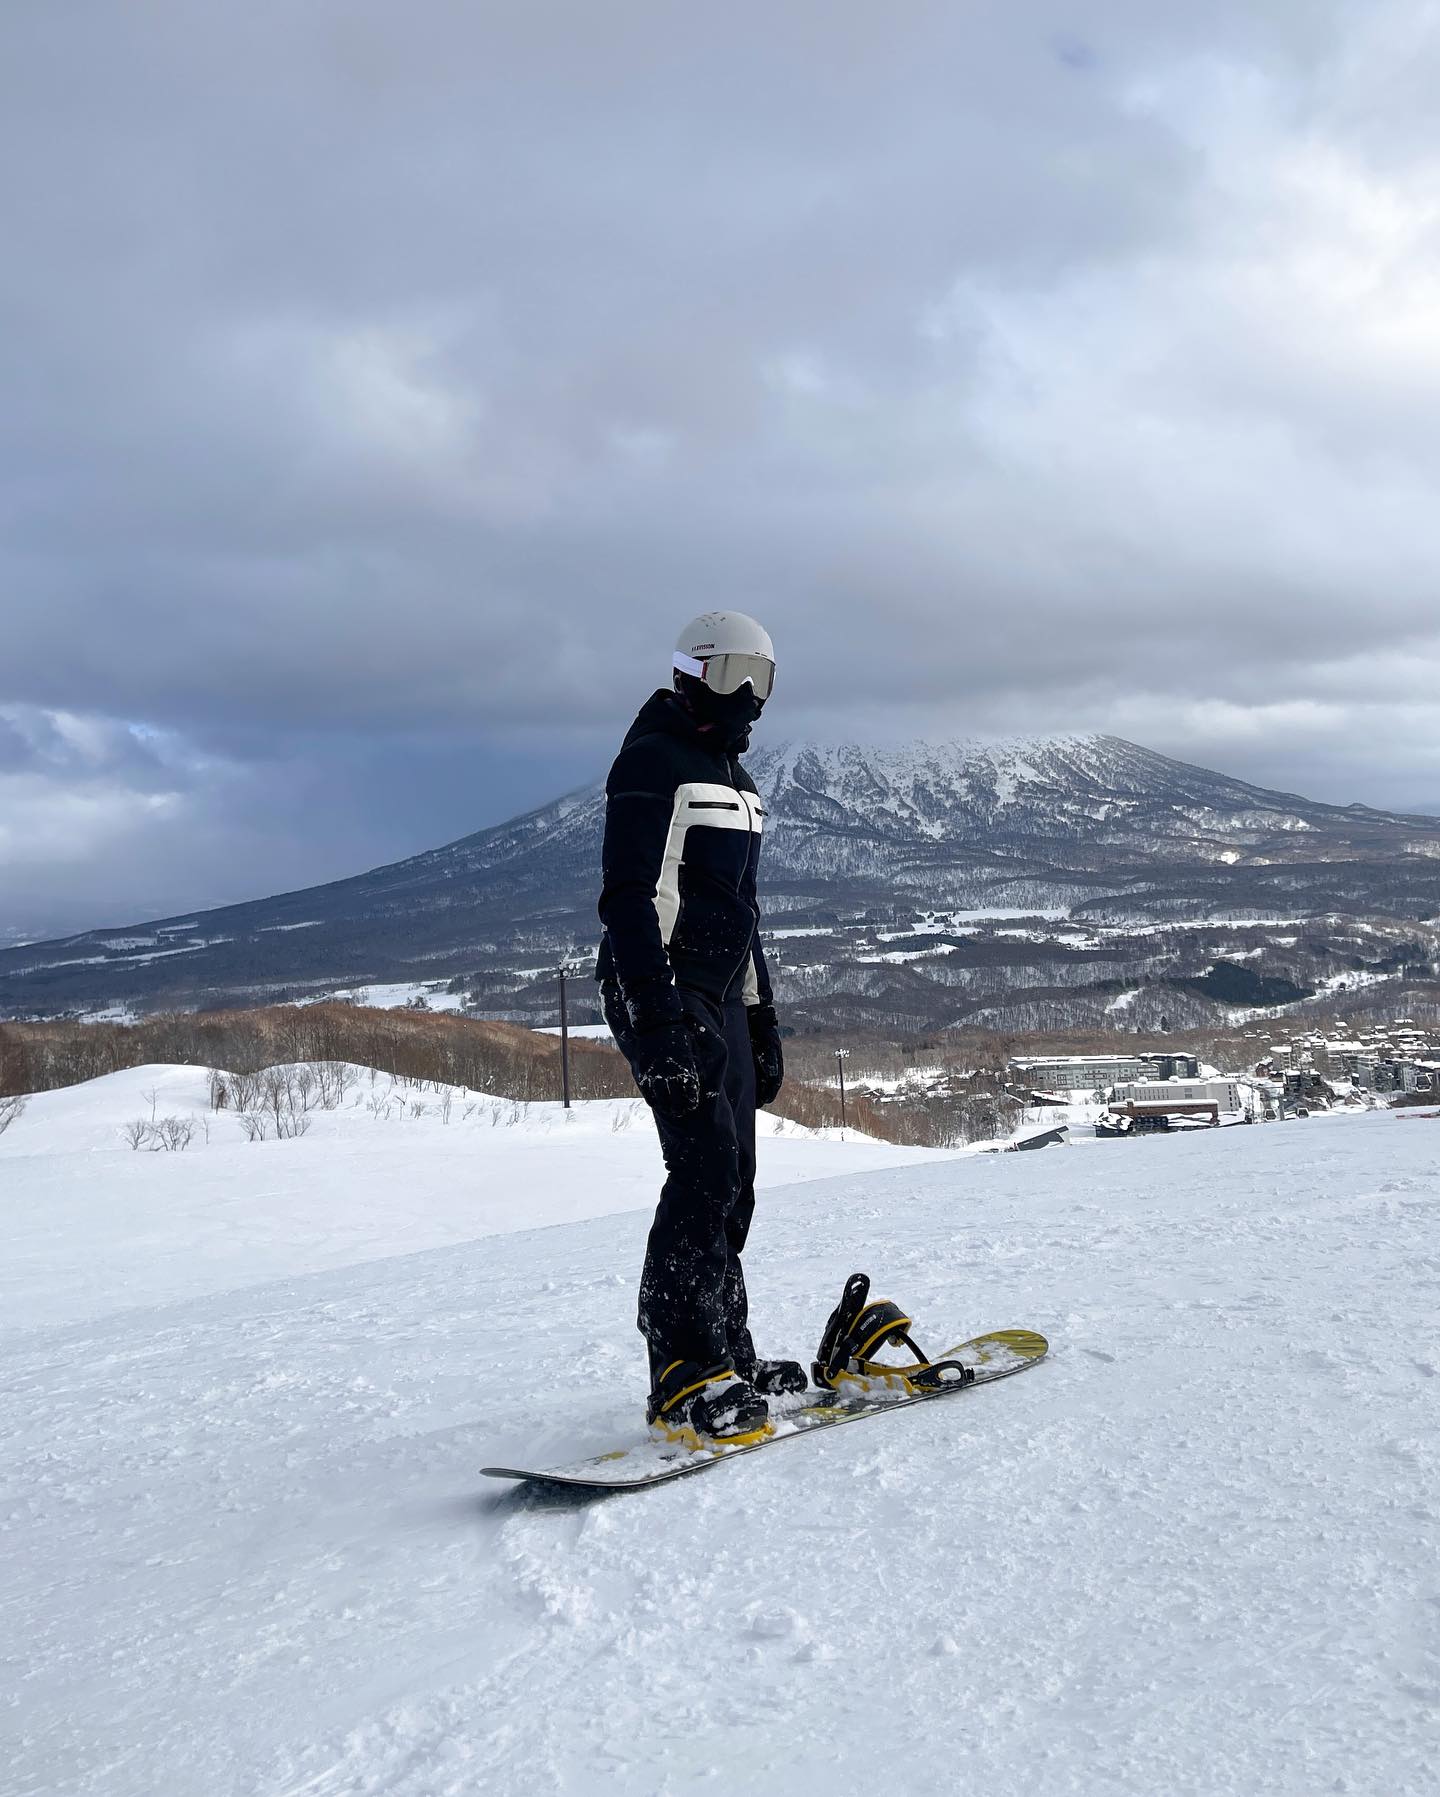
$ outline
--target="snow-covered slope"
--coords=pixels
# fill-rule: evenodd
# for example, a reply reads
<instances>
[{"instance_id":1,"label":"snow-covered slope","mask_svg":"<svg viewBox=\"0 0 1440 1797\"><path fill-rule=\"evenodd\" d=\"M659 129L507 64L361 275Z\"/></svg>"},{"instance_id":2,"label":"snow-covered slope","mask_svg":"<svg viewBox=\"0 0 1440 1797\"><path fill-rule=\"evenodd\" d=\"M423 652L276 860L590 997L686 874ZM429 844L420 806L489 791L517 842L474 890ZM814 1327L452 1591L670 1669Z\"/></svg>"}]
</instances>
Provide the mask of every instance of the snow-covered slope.
<instances>
[{"instance_id":1,"label":"snow-covered slope","mask_svg":"<svg viewBox=\"0 0 1440 1797\"><path fill-rule=\"evenodd\" d=\"M305 1190L344 1149L340 1136L163 1158L20 1144L33 1112L5 1138L0 1173L7 1217L30 1210L29 1311L0 1330L8 1797L444 1797L448 1794L733 1791L756 1797L892 1788L918 1792L1428 1797L1440 1779L1440 1438L1436 1416L1440 1124L1379 1115L849 1173L763 1194L749 1258L756 1325L767 1347L810 1350L845 1274L864 1266L913 1309L922 1341L1003 1323L1045 1329L1053 1358L1020 1380L721 1467L694 1483L586 1506L482 1489L481 1463L596 1451L635 1428L642 1370L632 1288L648 1217L605 1200L630 1144L599 1131L587 1176L600 1216L416 1251L426 1163L352 1158L330 1185L335 1256L317 1272ZM76 1277L120 1229L135 1214L148 1240L122 1292ZM194 1298L171 1289L206 1194L237 1223L194 1246ZM249 1205L268 1217L270 1283L260 1284L240 1220ZM345 1197L369 1171L372 1189L348 1266ZM505 1132L481 1131L466 1143L477 1192ZM553 1162L548 1148L529 1162L532 1200ZM282 1218L300 1203L290 1268ZM388 1247L376 1234L387 1202L398 1219Z\"/></svg>"},{"instance_id":2,"label":"snow-covered slope","mask_svg":"<svg viewBox=\"0 0 1440 1797\"><path fill-rule=\"evenodd\" d=\"M54 1323L380 1258L652 1204L664 1172L649 1114L639 1099L578 1104L567 1115L558 1103L521 1104L451 1088L447 1113L442 1090L401 1084L364 1068L338 1111L313 1111L301 1140L246 1143L234 1116L210 1113L205 1070L150 1065L30 1098L21 1120L0 1138L0 1198L6 1249L0 1260L0 1324ZM806 1131L765 1112L756 1121L765 1150L761 1187L947 1157L943 1151L899 1148L858 1135ZM135 1152L125 1147L124 1127L152 1115L194 1118L198 1131L182 1154ZM63 1268L53 1259L57 1234L70 1241Z\"/></svg>"}]
</instances>

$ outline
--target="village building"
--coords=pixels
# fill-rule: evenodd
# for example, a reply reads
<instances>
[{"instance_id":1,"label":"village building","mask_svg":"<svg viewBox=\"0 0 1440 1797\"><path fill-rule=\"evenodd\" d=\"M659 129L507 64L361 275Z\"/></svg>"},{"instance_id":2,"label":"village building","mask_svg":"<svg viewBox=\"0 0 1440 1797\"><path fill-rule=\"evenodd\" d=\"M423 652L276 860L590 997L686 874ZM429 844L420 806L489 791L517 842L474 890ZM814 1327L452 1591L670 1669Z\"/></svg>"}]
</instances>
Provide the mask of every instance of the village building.
<instances>
[{"instance_id":1,"label":"village building","mask_svg":"<svg viewBox=\"0 0 1440 1797\"><path fill-rule=\"evenodd\" d=\"M1052 1057L1018 1058L1010 1062L1009 1071L1012 1083L1045 1094L1078 1093L1086 1094L1145 1077L1147 1070L1146 1063L1138 1056L1084 1055Z\"/></svg>"},{"instance_id":2,"label":"village building","mask_svg":"<svg viewBox=\"0 0 1440 1797\"><path fill-rule=\"evenodd\" d=\"M1132 1055L1085 1055L1015 1058L1008 1064L1011 1085L1045 1094L1105 1092L1114 1087L1140 1081L1148 1082L1194 1079L1201 1073L1198 1057L1183 1051L1158 1051Z\"/></svg>"}]
</instances>

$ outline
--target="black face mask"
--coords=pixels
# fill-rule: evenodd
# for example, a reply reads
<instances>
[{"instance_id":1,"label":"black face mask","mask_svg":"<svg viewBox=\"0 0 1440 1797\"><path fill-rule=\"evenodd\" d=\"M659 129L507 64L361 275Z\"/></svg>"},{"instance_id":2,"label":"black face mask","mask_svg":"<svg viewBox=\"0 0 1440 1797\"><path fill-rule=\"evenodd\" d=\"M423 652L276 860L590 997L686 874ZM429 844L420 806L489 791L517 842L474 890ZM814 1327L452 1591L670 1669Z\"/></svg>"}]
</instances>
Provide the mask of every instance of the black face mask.
<instances>
[{"instance_id":1,"label":"black face mask","mask_svg":"<svg viewBox=\"0 0 1440 1797\"><path fill-rule=\"evenodd\" d=\"M748 684L731 694L717 693L693 676L679 672L675 678L676 689L682 701L701 726L712 728L728 753L742 752L748 745L751 728L763 713L764 703Z\"/></svg>"}]
</instances>

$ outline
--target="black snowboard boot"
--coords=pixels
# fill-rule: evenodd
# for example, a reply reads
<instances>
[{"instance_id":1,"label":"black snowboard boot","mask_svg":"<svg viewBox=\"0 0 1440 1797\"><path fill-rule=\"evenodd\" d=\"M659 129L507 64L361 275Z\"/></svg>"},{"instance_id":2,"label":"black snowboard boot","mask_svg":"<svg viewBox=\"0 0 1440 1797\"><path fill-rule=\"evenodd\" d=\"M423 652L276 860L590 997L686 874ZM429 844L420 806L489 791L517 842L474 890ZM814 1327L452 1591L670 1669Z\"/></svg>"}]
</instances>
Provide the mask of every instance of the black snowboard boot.
<instances>
[{"instance_id":1,"label":"black snowboard boot","mask_svg":"<svg viewBox=\"0 0 1440 1797\"><path fill-rule=\"evenodd\" d=\"M756 1391L767 1397L801 1393L808 1389L807 1376L801 1363L792 1360L764 1359L756 1356L748 1329L742 1329L738 1346L732 1341L730 1353L731 1362L741 1377L754 1387Z\"/></svg>"},{"instance_id":2,"label":"black snowboard boot","mask_svg":"<svg viewBox=\"0 0 1440 1797\"><path fill-rule=\"evenodd\" d=\"M672 1362L660 1375L647 1403L647 1420L656 1434L694 1448L710 1445L747 1445L762 1439L771 1432L766 1399L726 1361L704 1369L697 1362L680 1360Z\"/></svg>"},{"instance_id":3,"label":"black snowboard boot","mask_svg":"<svg viewBox=\"0 0 1440 1797\"><path fill-rule=\"evenodd\" d=\"M803 1393L808 1387L808 1380L802 1364L792 1360L756 1359L754 1368L748 1376L756 1391L767 1397Z\"/></svg>"}]
</instances>

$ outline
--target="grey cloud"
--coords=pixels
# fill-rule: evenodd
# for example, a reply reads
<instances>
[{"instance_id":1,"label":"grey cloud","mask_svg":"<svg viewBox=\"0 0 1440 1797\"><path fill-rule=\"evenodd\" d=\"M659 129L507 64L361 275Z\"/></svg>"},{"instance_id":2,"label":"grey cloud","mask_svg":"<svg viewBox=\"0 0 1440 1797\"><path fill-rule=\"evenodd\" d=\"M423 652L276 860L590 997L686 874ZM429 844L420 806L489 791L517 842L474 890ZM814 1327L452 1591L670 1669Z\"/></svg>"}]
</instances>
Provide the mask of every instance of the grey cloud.
<instances>
[{"instance_id":1,"label":"grey cloud","mask_svg":"<svg viewBox=\"0 0 1440 1797\"><path fill-rule=\"evenodd\" d=\"M703 605L739 602L771 621L783 661L776 706L831 736L861 722L972 730L1133 723L1151 742L1254 774L1295 760L1375 801L1415 802L1378 703L1384 649L1437 672L1434 395L1440 364L1426 330L1435 279L1420 182L1434 149L1433 54L1414 39L1418 0L1157 8L1146 1L878 8L863 0L810 0L784 9L434 3L402 15L379 1L186 9L144 0L86 16L84 56L66 8L13 9L0 27L0 193L8 250L0 271L0 704L89 718L111 761L44 769L56 792L96 786L176 801L145 816L143 862L182 882L181 817L208 832L203 886L298 879L412 847L415 828L455 832L598 769L628 707L662 672L677 623ZM38 756L0 728L0 771ZM1419 695L1404 731L1440 725ZM277 776L293 800L260 822ZM1350 730L1337 764L1323 717Z\"/></svg>"},{"instance_id":2,"label":"grey cloud","mask_svg":"<svg viewBox=\"0 0 1440 1797\"><path fill-rule=\"evenodd\" d=\"M0 771L18 771L29 764L32 754L31 744L15 723L0 714Z\"/></svg>"},{"instance_id":3,"label":"grey cloud","mask_svg":"<svg viewBox=\"0 0 1440 1797\"><path fill-rule=\"evenodd\" d=\"M167 758L163 741L150 729L100 717L51 712L30 705L0 706L0 769L12 774L26 773L45 778L79 781L119 780L135 790L156 790L172 786L184 765L183 759Z\"/></svg>"}]
</instances>

